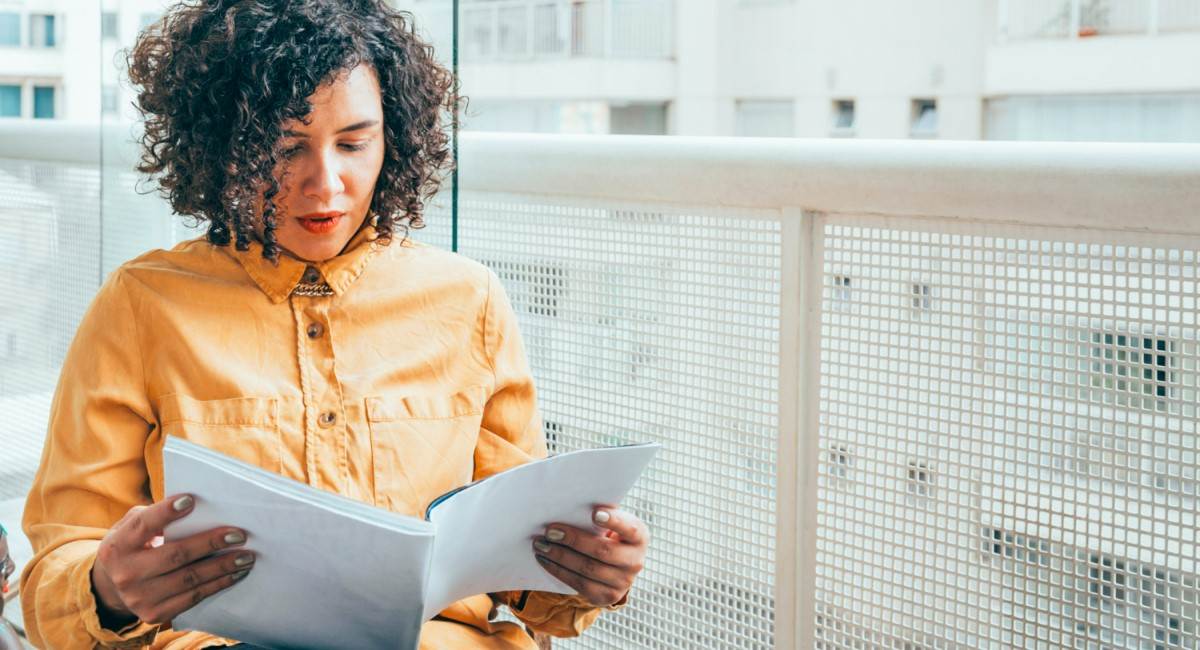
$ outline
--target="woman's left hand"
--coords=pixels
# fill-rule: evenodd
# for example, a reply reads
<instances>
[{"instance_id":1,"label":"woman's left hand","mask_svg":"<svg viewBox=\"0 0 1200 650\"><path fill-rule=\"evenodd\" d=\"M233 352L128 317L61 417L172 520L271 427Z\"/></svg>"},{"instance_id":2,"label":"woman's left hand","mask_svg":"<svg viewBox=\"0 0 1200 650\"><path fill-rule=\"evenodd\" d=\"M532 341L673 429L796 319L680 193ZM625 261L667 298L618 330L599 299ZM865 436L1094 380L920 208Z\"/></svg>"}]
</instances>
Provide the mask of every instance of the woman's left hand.
<instances>
[{"instance_id":1,"label":"woman's left hand","mask_svg":"<svg viewBox=\"0 0 1200 650\"><path fill-rule=\"evenodd\" d=\"M604 607L619 603L626 595L643 567L649 535L645 524L633 514L611 507L601 507L593 510L593 520L603 531L586 530L559 523L549 525L543 536L536 538L533 543L536 560L551 574L574 589L593 606Z\"/></svg>"}]
</instances>

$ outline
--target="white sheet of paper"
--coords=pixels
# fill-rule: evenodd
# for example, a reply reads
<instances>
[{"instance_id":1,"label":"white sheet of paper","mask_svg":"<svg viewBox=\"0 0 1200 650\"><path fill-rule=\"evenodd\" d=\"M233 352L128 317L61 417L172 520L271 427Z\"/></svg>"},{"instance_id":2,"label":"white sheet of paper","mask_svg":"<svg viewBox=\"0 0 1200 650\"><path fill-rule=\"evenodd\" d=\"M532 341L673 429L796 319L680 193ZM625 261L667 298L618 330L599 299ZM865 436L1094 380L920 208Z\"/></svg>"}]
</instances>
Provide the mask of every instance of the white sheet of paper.
<instances>
[{"instance_id":1,"label":"white sheet of paper","mask_svg":"<svg viewBox=\"0 0 1200 650\"><path fill-rule=\"evenodd\" d=\"M257 561L248 576L234 586L207 599L174 620L175 629L195 629L266 647L415 649L420 635L423 587L433 546L433 526L423 521L389 512L292 481L175 438L169 438L163 451L166 495L185 493L196 496L195 511L166 528L165 537L172 540L220 526L235 526L248 531L247 549L257 552Z\"/></svg>"},{"instance_id":2,"label":"white sheet of paper","mask_svg":"<svg viewBox=\"0 0 1200 650\"><path fill-rule=\"evenodd\" d=\"M661 447L651 443L572 452L507 470L469 486L434 507L428 518L437 526L433 563L427 589L425 620L457 600L471 595L506 590L532 590L572 594L577 592L549 574L536 562L531 541L543 533L547 524L559 522L583 528L592 528L591 513L595 505L619 504Z\"/></svg>"}]
</instances>

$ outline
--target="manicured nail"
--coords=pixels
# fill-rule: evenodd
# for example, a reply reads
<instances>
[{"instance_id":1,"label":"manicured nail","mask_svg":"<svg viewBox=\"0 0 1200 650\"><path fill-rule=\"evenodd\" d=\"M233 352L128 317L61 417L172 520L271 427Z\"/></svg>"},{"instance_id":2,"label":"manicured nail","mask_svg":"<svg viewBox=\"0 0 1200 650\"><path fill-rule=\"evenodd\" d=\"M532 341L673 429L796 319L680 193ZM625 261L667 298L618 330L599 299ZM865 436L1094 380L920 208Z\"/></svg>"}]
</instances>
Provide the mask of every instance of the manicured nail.
<instances>
[{"instance_id":1,"label":"manicured nail","mask_svg":"<svg viewBox=\"0 0 1200 650\"><path fill-rule=\"evenodd\" d=\"M175 500L172 505L173 509L178 512L184 511L192 506L194 501L193 496L187 495Z\"/></svg>"},{"instance_id":2,"label":"manicured nail","mask_svg":"<svg viewBox=\"0 0 1200 650\"><path fill-rule=\"evenodd\" d=\"M239 531L233 531L226 534L223 539L226 544L234 545L244 543L246 540L245 534Z\"/></svg>"},{"instance_id":3,"label":"manicured nail","mask_svg":"<svg viewBox=\"0 0 1200 650\"><path fill-rule=\"evenodd\" d=\"M248 575L249 570L243 570L236 573L232 574L233 581L239 581Z\"/></svg>"},{"instance_id":4,"label":"manicured nail","mask_svg":"<svg viewBox=\"0 0 1200 650\"><path fill-rule=\"evenodd\" d=\"M535 559L540 563L545 564L549 564L549 560L547 557L539 555L535 555Z\"/></svg>"},{"instance_id":5,"label":"manicured nail","mask_svg":"<svg viewBox=\"0 0 1200 650\"><path fill-rule=\"evenodd\" d=\"M534 541L534 546L539 552L546 553L551 550L551 545L539 539Z\"/></svg>"},{"instance_id":6,"label":"manicured nail","mask_svg":"<svg viewBox=\"0 0 1200 650\"><path fill-rule=\"evenodd\" d=\"M253 554L248 553L240 555L236 558L234 562L236 567L243 567L249 565L253 563L255 558L254 558Z\"/></svg>"},{"instance_id":7,"label":"manicured nail","mask_svg":"<svg viewBox=\"0 0 1200 650\"><path fill-rule=\"evenodd\" d=\"M559 529L551 528L546 531L545 537L552 542L557 542L562 541L565 537L565 533Z\"/></svg>"},{"instance_id":8,"label":"manicured nail","mask_svg":"<svg viewBox=\"0 0 1200 650\"><path fill-rule=\"evenodd\" d=\"M605 510L596 510L593 516L594 521L598 524L604 524L610 522L611 516L609 512Z\"/></svg>"}]
</instances>

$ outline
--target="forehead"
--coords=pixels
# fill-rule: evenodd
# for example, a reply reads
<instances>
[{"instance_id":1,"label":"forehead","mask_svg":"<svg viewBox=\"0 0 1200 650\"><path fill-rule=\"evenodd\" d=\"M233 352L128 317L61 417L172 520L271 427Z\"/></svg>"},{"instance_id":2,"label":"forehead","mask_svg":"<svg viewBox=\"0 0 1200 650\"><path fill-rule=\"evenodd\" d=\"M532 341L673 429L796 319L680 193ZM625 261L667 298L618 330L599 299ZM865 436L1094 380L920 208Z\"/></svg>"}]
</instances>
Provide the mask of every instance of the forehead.
<instances>
[{"instance_id":1,"label":"forehead","mask_svg":"<svg viewBox=\"0 0 1200 650\"><path fill-rule=\"evenodd\" d=\"M357 121L372 119L380 119L382 115L382 105L381 92L376 72L369 66L360 64L354 68L343 72L319 87L309 98L313 110L308 117L313 121L307 127L297 120L291 120L285 123L285 127L298 131L305 130L311 131L329 128L337 129L345 125L329 121L333 119L339 122L344 120Z\"/></svg>"}]
</instances>

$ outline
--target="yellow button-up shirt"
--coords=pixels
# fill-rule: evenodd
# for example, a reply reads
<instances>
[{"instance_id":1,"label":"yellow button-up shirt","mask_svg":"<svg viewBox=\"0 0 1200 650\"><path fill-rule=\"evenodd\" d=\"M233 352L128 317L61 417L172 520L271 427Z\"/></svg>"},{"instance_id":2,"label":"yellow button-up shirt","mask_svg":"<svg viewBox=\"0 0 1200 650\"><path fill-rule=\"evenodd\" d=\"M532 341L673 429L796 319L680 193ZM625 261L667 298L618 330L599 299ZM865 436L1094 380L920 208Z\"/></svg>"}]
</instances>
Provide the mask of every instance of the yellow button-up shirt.
<instances>
[{"instance_id":1,"label":"yellow button-up shirt","mask_svg":"<svg viewBox=\"0 0 1200 650\"><path fill-rule=\"evenodd\" d=\"M37 553L20 577L23 608L29 639L41 648L121 647L192 648L236 643L199 632L181 632L140 623L116 632L101 627L89 576L100 539L131 507L163 499L162 448L166 435L182 437L305 483L401 513L420 517L432 499L455 487L547 454L530 371L512 308L496 277L485 267L454 254L400 239L385 245L367 225L340 256L311 266L285 256L277 265L263 259L258 244L245 253L195 240L127 262L109 277L83 319L65 361L52 407L44 454L26 506L23 525ZM493 599L484 594L458 602L422 628L421 648L534 648L529 635L514 623L488 621ZM564 637L581 633L600 613L579 598L537 592L496 594L533 630ZM316 279L326 282L333 295L305 295L296 285Z\"/></svg>"}]
</instances>

